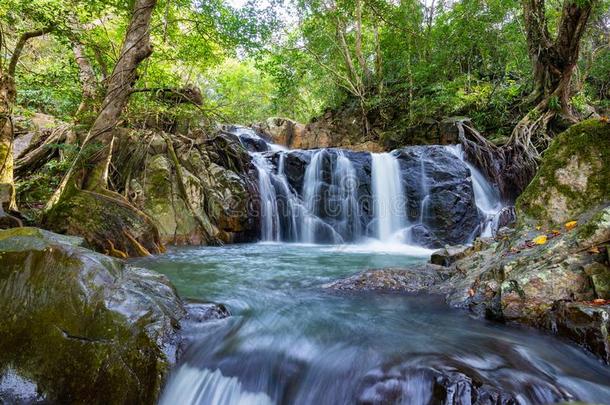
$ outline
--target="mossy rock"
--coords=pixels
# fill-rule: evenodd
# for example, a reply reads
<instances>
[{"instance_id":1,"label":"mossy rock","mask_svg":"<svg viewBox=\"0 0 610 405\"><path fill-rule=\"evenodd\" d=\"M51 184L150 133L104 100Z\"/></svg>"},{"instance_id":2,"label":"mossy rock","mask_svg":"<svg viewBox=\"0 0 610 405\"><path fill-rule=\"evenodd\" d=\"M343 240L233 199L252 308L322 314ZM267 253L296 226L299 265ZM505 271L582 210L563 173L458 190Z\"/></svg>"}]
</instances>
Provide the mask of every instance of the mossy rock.
<instances>
[{"instance_id":1,"label":"mossy rock","mask_svg":"<svg viewBox=\"0 0 610 405\"><path fill-rule=\"evenodd\" d=\"M517 217L523 221L530 220L546 224L560 224L577 218L585 212L610 203L610 123L597 119L591 119L575 125L557 137L545 153L537 175L516 202Z\"/></svg>"},{"instance_id":2,"label":"mossy rock","mask_svg":"<svg viewBox=\"0 0 610 405\"><path fill-rule=\"evenodd\" d=\"M149 271L128 266L122 262L80 247L81 240L31 228L20 228L0 232L0 366L0 381L5 373L15 373L24 379L35 383L40 397L49 402L80 404L154 404L169 366L174 358L178 324L184 315L184 308L174 289L165 277ZM0 388L0 402L11 401Z\"/></svg>"},{"instance_id":3,"label":"mossy rock","mask_svg":"<svg viewBox=\"0 0 610 405\"><path fill-rule=\"evenodd\" d=\"M83 190L78 190L54 206L49 212L45 213L42 223L43 227L62 234L81 236L86 240L88 247L100 252L111 254L120 257L136 257L159 253L163 251L158 229L149 217L118 197L111 196Z\"/></svg>"}]
</instances>

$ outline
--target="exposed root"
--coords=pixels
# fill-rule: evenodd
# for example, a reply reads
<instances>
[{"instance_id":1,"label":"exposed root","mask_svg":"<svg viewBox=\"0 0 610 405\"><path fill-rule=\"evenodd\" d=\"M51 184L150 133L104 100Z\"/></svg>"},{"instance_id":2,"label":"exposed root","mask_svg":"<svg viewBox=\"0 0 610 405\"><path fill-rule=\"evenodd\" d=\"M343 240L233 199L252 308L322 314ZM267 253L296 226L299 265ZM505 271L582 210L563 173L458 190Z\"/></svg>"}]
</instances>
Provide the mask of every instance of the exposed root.
<instances>
[{"instance_id":1,"label":"exposed root","mask_svg":"<svg viewBox=\"0 0 610 405\"><path fill-rule=\"evenodd\" d=\"M187 192L182 173L182 167L173 146L173 143L171 139L167 134L163 134L167 144L168 150L168 154L174 166L176 174L176 179L179 191L184 203L197 222L203 234L203 237L206 242L210 244L216 244L220 243L219 230L210 222L208 218L195 210L191 203Z\"/></svg>"}]
</instances>

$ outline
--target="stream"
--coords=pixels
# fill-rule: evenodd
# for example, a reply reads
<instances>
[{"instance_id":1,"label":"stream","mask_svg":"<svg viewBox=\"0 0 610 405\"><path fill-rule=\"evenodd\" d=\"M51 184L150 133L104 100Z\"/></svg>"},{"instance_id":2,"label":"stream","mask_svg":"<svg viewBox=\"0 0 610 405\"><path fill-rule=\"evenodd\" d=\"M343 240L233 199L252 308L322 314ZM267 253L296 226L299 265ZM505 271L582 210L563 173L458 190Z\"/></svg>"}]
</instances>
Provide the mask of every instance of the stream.
<instances>
[{"instance_id":1,"label":"stream","mask_svg":"<svg viewBox=\"0 0 610 405\"><path fill-rule=\"evenodd\" d=\"M133 264L161 272L169 277L183 297L223 303L229 308L233 317L201 324L186 324L184 333L190 344L171 374L160 400L161 404L247 405L270 404L428 404L435 403L472 404L544 404L575 400L601 404L610 403L610 369L572 344L530 329L522 329L473 319L466 312L448 308L440 297L396 294L338 294L321 288L324 284L369 268L402 267L427 261L427 249L404 246L395 249L386 244L348 245L316 245L273 243L196 248L175 248L163 256L133 260Z\"/></svg>"}]
</instances>

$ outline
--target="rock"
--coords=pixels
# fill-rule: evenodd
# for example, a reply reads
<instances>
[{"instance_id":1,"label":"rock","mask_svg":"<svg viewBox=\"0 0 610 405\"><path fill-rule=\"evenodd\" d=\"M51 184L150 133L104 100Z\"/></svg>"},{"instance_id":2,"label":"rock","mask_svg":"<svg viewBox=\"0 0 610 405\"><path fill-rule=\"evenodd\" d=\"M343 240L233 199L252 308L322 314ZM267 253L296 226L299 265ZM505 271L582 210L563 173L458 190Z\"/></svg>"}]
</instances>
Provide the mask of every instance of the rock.
<instances>
[{"instance_id":1,"label":"rock","mask_svg":"<svg viewBox=\"0 0 610 405\"><path fill-rule=\"evenodd\" d=\"M378 269L368 270L347 278L324 285L323 288L338 291L397 291L413 293L426 292L431 292L432 287L436 285L442 278L445 278L446 269L438 269L438 267L431 265L427 265L405 269Z\"/></svg>"},{"instance_id":2,"label":"rock","mask_svg":"<svg viewBox=\"0 0 610 405\"><path fill-rule=\"evenodd\" d=\"M89 247L99 252L103 252L121 258L142 256L161 253L164 249L160 239L157 227L149 216L135 208L120 196L116 196L111 193L104 194L83 190L74 190L74 192L57 203L51 210L46 212L42 221L42 227L58 233L83 237Z\"/></svg>"},{"instance_id":3,"label":"rock","mask_svg":"<svg viewBox=\"0 0 610 405\"><path fill-rule=\"evenodd\" d=\"M430 261L433 264L447 267L457 261L465 257L474 250L471 246L457 245L455 246L448 246L442 249L436 251L432 253Z\"/></svg>"},{"instance_id":4,"label":"rock","mask_svg":"<svg viewBox=\"0 0 610 405\"><path fill-rule=\"evenodd\" d=\"M589 276L591 279L592 284L597 298L602 299L610 300L610 268L603 264L598 262L594 262L585 266L584 269L585 274Z\"/></svg>"},{"instance_id":5,"label":"rock","mask_svg":"<svg viewBox=\"0 0 610 405\"><path fill-rule=\"evenodd\" d=\"M600 306L595 306L588 304L557 301L547 315L545 327L549 330L555 333L569 338L591 352L595 354L608 364L610 364L610 305Z\"/></svg>"},{"instance_id":6,"label":"rock","mask_svg":"<svg viewBox=\"0 0 610 405\"><path fill-rule=\"evenodd\" d=\"M537 175L517 201L516 210L520 221L534 221L551 224L561 224L575 219L590 210L610 203L610 131L610 123L597 119L591 119L575 125L557 137L545 153L543 160Z\"/></svg>"},{"instance_id":7,"label":"rock","mask_svg":"<svg viewBox=\"0 0 610 405\"><path fill-rule=\"evenodd\" d=\"M211 140L203 139L204 134L193 134L194 139L189 142L188 138L172 137L172 142L179 163L186 194L182 194L179 186L175 164L167 149L166 139L161 137L166 147L149 148L142 162L133 163L138 169L127 168L119 169L123 172L133 171L130 188L130 199L153 220L159 231L160 238L163 243L177 245L197 245L211 243L222 243L245 242L255 240L257 233L257 224L252 214L255 210L254 203L257 194L256 180L249 156L236 138L220 134ZM135 134L125 140L124 148L131 150L137 149L141 143L140 134ZM196 215L209 225L208 230L215 236L209 241L207 231L203 232ZM158 134L151 134L153 140L159 138ZM117 167L122 168L118 161Z\"/></svg>"},{"instance_id":8,"label":"rock","mask_svg":"<svg viewBox=\"0 0 610 405\"><path fill-rule=\"evenodd\" d=\"M402 173L403 183L408 204L408 214L410 221L417 223L422 217L424 226L442 245L449 244L459 244L471 240L476 233L480 223L479 213L476 206L470 172L467 166L459 159L441 146L404 147L397 152ZM420 203L428 195L425 204ZM439 247L433 244L426 247ZM416 242L425 242L425 240L416 240ZM428 237L425 239L434 240Z\"/></svg>"},{"instance_id":9,"label":"rock","mask_svg":"<svg viewBox=\"0 0 610 405\"><path fill-rule=\"evenodd\" d=\"M356 403L362 405L409 404L451 404L510 405L522 402L527 403L553 403L571 398L554 384L552 379L544 380L519 368L526 363L518 352L513 351L515 370L511 369L513 365L499 358L491 360L497 366L483 371L456 356L448 357L433 354L429 355L410 356L408 360L397 363L389 363L370 371L362 380Z\"/></svg>"},{"instance_id":10,"label":"rock","mask_svg":"<svg viewBox=\"0 0 610 405\"><path fill-rule=\"evenodd\" d=\"M472 127L473 125L469 118L465 117L449 117L442 120L438 125L439 129L440 143L442 145L460 144L459 135L458 123L462 123Z\"/></svg>"},{"instance_id":11,"label":"rock","mask_svg":"<svg viewBox=\"0 0 610 405\"><path fill-rule=\"evenodd\" d=\"M82 241L33 228L19 228L0 232L0 320L0 381L18 375L17 381L27 382L26 387L33 385L46 401L61 403L155 403L164 378L175 355L179 323L186 313L173 287L165 277L150 271L129 266L122 262L80 247Z\"/></svg>"}]
</instances>

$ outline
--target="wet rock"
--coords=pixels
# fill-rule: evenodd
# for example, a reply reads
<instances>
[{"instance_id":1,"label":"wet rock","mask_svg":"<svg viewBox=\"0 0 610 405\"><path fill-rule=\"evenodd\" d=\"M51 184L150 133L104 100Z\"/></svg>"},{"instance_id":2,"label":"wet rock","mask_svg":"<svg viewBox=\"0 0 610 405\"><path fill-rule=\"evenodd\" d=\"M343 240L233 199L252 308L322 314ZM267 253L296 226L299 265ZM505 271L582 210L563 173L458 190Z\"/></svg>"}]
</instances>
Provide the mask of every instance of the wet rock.
<instances>
[{"instance_id":1,"label":"wet rock","mask_svg":"<svg viewBox=\"0 0 610 405\"><path fill-rule=\"evenodd\" d=\"M432 264L438 265L446 267L463 258L473 251L472 246L456 245L454 246L448 246L442 249L436 251L432 253L430 260Z\"/></svg>"},{"instance_id":2,"label":"wet rock","mask_svg":"<svg viewBox=\"0 0 610 405\"><path fill-rule=\"evenodd\" d=\"M79 240L32 228L19 228L0 232L0 324L0 378L3 382L13 374L37 387L36 391L53 403L154 403L175 353L179 338L178 333L179 322L186 313L174 289L165 277L150 271L129 266L120 261L93 252L78 246Z\"/></svg>"},{"instance_id":3,"label":"wet rock","mask_svg":"<svg viewBox=\"0 0 610 405\"><path fill-rule=\"evenodd\" d=\"M610 305L600 306L591 305L591 304L560 301L555 303L546 316L545 327L554 333L567 337L581 346L600 357L606 363L610 364Z\"/></svg>"},{"instance_id":4,"label":"wet rock","mask_svg":"<svg viewBox=\"0 0 610 405\"><path fill-rule=\"evenodd\" d=\"M475 235L480 223L479 213L476 206L470 172L467 166L454 155L441 146L427 146L425 147L412 147L401 149L397 152L402 174L403 183L408 203L407 213L410 220L415 223L421 220L427 229L443 244L459 244L472 239Z\"/></svg>"},{"instance_id":5,"label":"wet rock","mask_svg":"<svg viewBox=\"0 0 610 405\"><path fill-rule=\"evenodd\" d=\"M554 385L552 380L546 381L524 371L518 371L518 378L511 379L510 364L503 364L497 359L490 360L498 369L488 368L480 370L456 357L447 357L436 355L428 356L415 356L400 363L391 363L370 371L363 379L357 398L357 403L361 405L386 405L399 403L436 404L472 404L487 405L529 403L545 404L570 399L570 396ZM518 353L514 353L516 357L520 357Z\"/></svg>"},{"instance_id":6,"label":"wet rock","mask_svg":"<svg viewBox=\"0 0 610 405\"><path fill-rule=\"evenodd\" d=\"M413 293L426 292L434 292L433 287L444 278L448 275L446 269L431 265L426 265L407 269L378 269L368 270L347 278L324 285L323 288L338 291L397 291Z\"/></svg>"}]
</instances>

